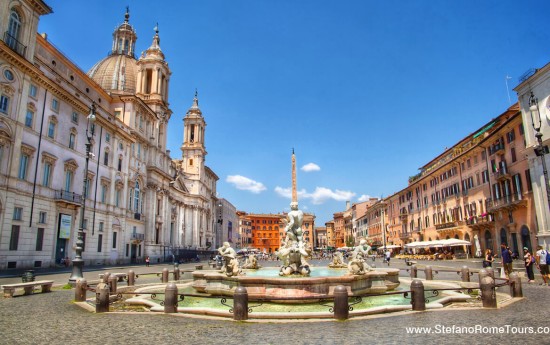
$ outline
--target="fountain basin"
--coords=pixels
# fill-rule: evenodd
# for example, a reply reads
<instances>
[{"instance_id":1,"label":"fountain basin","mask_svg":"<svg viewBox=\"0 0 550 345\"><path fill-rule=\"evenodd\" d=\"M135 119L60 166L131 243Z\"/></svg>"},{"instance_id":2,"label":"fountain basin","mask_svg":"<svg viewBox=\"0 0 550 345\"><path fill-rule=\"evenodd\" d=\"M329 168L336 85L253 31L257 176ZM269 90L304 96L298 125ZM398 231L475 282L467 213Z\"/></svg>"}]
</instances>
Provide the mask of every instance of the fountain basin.
<instances>
[{"instance_id":1,"label":"fountain basin","mask_svg":"<svg viewBox=\"0 0 550 345\"><path fill-rule=\"evenodd\" d=\"M390 268L378 268L363 275L348 275L346 270L330 269L320 271L324 273L320 276L302 277L304 276L279 277L276 270L260 270L248 272L244 270L245 275L230 277L216 271L194 271L192 287L198 292L222 296L233 296L235 289L239 286L246 287L249 299L257 299L268 300L272 298L277 300L284 297L290 298L285 302L294 303L305 302L293 299L320 297L332 297L336 286L341 285L346 287L350 296L359 294L380 293L396 289L399 285L399 270ZM319 269L315 268L314 272Z\"/></svg>"}]
</instances>

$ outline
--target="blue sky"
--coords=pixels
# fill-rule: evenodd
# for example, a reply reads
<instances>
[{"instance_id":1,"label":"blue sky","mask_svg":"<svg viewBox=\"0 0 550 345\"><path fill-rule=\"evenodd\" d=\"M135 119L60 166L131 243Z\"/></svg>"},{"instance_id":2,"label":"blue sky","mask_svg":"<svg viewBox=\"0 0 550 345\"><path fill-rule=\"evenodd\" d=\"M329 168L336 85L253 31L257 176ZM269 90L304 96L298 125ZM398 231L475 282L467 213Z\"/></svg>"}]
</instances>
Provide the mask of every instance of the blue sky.
<instances>
[{"instance_id":1,"label":"blue sky","mask_svg":"<svg viewBox=\"0 0 550 345\"><path fill-rule=\"evenodd\" d=\"M170 106L174 113L169 124L168 140L172 158L180 158L183 135L183 116L192 103L193 93L198 89L200 106L206 121L207 165L219 175L218 195L232 202L239 210L256 213L275 213L289 210L292 148L296 150L300 209L317 215L316 226L322 226L336 212L344 210L346 200L356 202L365 197L388 196L406 187L408 177L416 174L419 168L461 139L503 112L510 105L505 82L507 76L512 103L518 99L512 89L527 69L543 66L550 61L550 29L547 25L550 1L464 0L375 1L371 0L243 0L119 1L49 0L54 13L41 18L39 32L48 32L48 39L86 72L110 51L113 29L123 21L126 5L130 6L130 22L139 34L136 49L139 53L150 46L158 21L162 48L171 69Z\"/></svg>"}]
</instances>

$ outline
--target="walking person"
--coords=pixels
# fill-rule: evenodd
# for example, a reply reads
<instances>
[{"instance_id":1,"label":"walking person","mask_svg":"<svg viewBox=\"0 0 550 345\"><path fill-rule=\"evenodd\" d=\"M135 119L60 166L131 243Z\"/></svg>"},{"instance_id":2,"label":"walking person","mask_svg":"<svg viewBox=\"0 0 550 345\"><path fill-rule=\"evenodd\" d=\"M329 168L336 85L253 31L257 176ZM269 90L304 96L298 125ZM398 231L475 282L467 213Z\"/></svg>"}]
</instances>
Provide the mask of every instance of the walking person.
<instances>
[{"instance_id":1,"label":"walking person","mask_svg":"<svg viewBox=\"0 0 550 345\"><path fill-rule=\"evenodd\" d=\"M549 269L548 264L550 264L547 260L548 252L549 251L544 250L542 246L538 246L538 249L535 255L536 263L541 274L543 281L544 282L540 284L542 285L549 285L548 282L549 274Z\"/></svg>"},{"instance_id":2,"label":"walking person","mask_svg":"<svg viewBox=\"0 0 550 345\"><path fill-rule=\"evenodd\" d=\"M501 255L503 268L506 278L509 278L510 273L512 272L513 266L512 253L505 243L501 243Z\"/></svg>"},{"instance_id":3,"label":"walking person","mask_svg":"<svg viewBox=\"0 0 550 345\"><path fill-rule=\"evenodd\" d=\"M486 249L485 253L485 257L482 266L483 264L483 268L492 268L492 263L494 262L494 258L491 249Z\"/></svg>"},{"instance_id":4,"label":"walking person","mask_svg":"<svg viewBox=\"0 0 550 345\"><path fill-rule=\"evenodd\" d=\"M149 256L146 256L145 260L146 266L147 267L149 267L150 263L150 259Z\"/></svg>"},{"instance_id":5,"label":"walking person","mask_svg":"<svg viewBox=\"0 0 550 345\"><path fill-rule=\"evenodd\" d=\"M527 247L524 247L524 260L526 271L528 278L528 283L533 283L535 282L533 268L535 261L534 257L532 256Z\"/></svg>"}]
</instances>

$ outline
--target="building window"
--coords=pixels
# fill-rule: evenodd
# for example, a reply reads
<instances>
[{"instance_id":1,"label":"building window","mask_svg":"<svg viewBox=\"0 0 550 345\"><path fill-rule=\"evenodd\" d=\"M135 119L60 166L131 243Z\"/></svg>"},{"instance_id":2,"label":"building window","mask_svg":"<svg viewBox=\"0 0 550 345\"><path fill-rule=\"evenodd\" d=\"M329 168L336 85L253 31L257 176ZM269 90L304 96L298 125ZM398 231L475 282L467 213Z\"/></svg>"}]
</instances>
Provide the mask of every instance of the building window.
<instances>
[{"instance_id":1,"label":"building window","mask_svg":"<svg viewBox=\"0 0 550 345\"><path fill-rule=\"evenodd\" d=\"M76 135L74 133L70 133L69 138L69 148L74 150L75 149Z\"/></svg>"},{"instance_id":2,"label":"building window","mask_svg":"<svg viewBox=\"0 0 550 345\"><path fill-rule=\"evenodd\" d=\"M60 111L59 110L59 101L57 99L53 98L51 104L51 108L56 112Z\"/></svg>"},{"instance_id":3,"label":"building window","mask_svg":"<svg viewBox=\"0 0 550 345\"><path fill-rule=\"evenodd\" d=\"M39 213L39 218L38 223L41 224L45 224L47 219L47 213L42 211L40 212Z\"/></svg>"},{"instance_id":4,"label":"building window","mask_svg":"<svg viewBox=\"0 0 550 345\"><path fill-rule=\"evenodd\" d=\"M99 225L98 231L101 232L103 232L104 228L104 222L100 222Z\"/></svg>"},{"instance_id":5,"label":"building window","mask_svg":"<svg viewBox=\"0 0 550 345\"><path fill-rule=\"evenodd\" d=\"M519 126L519 131L520 135L524 135L524 129L523 124L522 122Z\"/></svg>"},{"instance_id":6,"label":"building window","mask_svg":"<svg viewBox=\"0 0 550 345\"><path fill-rule=\"evenodd\" d=\"M9 97L5 96L6 95L1 95L0 98L0 112L5 113L3 114L8 114L9 106Z\"/></svg>"},{"instance_id":7,"label":"building window","mask_svg":"<svg viewBox=\"0 0 550 345\"><path fill-rule=\"evenodd\" d=\"M31 110L27 110L27 111L25 119L25 126L29 128L32 128L33 122L34 114Z\"/></svg>"},{"instance_id":8,"label":"building window","mask_svg":"<svg viewBox=\"0 0 550 345\"><path fill-rule=\"evenodd\" d=\"M73 172L68 170L65 173L65 190L66 192L70 192L72 188Z\"/></svg>"},{"instance_id":9,"label":"building window","mask_svg":"<svg viewBox=\"0 0 550 345\"><path fill-rule=\"evenodd\" d=\"M121 115L121 111L120 110L116 110L115 109L114 114L115 117L120 119Z\"/></svg>"},{"instance_id":10,"label":"building window","mask_svg":"<svg viewBox=\"0 0 550 345\"><path fill-rule=\"evenodd\" d=\"M33 98L36 98L37 96L37 86L33 84L31 84L29 88L29 96Z\"/></svg>"},{"instance_id":11,"label":"building window","mask_svg":"<svg viewBox=\"0 0 550 345\"><path fill-rule=\"evenodd\" d=\"M91 180L88 176L85 181L84 190L84 198L87 198L89 195L90 188L91 182Z\"/></svg>"},{"instance_id":12,"label":"building window","mask_svg":"<svg viewBox=\"0 0 550 345\"><path fill-rule=\"evenodd\" d=\"M105 140L108 144L110 141L110 134L108 133L107 132L105 136Z\"/></svg>"},{"instance_id":13,"label":"building window","mask_svg":"<svg viewBox=\"0 0 550 345\"><path fill-rule=\"evenodd\" d=\"M19 172L18 175L19 179L23 179L22 180L26 179L27 173L28 168L29 156L25 154L22 154L20 158Z\"/></svg>"},{"instance_id":14,"label":"building window","mask_svg":"<svg viewBox=\"0 0 550 345\"><path fill-rule=\"evenodd\" d=\"M104 184L102 184L101 187L101 202L104 203L106 202L107 186Z\"/></svg>"},{"instance_id":15,"label":"building window","mask_svg":"<svg viewBox=\"0 0 550 345\"><path fill-rule=\"evenodd\" d=\"M112 248L115 249L117 248L117 232L113 232L112 243Z\"/></svg>"},{"instance_id":16,"label":"building window","mask_svg":"<svg viewBox=\"0 0 550 345\"><path fill-rule=\"evenodd\" d=\"M515 139L515 132L512 128L512 130L506 134L507 142L508 143L510 143L514 141Z\"/></svg>"},{"instance_id":17,"label":"building window","mask_svg":"<svg viewBox=\"0 0 550 345\"><path fill-rule=\"evenodd\" d=\"M102 252L102 242L103 236L104 235L100 234L98 236L98 245L97 252Z\"/></svg>"},{"instance_id":18,"label":"building window","mask_svg":"<svg viewBox=\"0 0 550 345\"><path fill-rule=\"evenodd\" d=\"M119 157L118 161L117 170L120 172L122 169L122 157Z\"/></svg>"},{"instance_id":19,"label":"building window","mask_svg":"<svg viewBox=\"0 0 550 345\"><path fill-rule=\"evenodd\" d=\"M44 166L43 178L42 185L46 187L49 187L50 185L52 168L52 164L50 163L45 163Z\"/></svg>"},{"instance_id":20,"label":"building window","mask_svg":"<svg viewBox=\"0 0 550 345\"><path fill-rule=\"evenodd\" d=\"M512 147L511 150L511 154L512 162L516 162L517 158L516 157L516 152L515 148Z\"/></svg>"},{"instance_id":21,"label":"building window","mask_svg":"<svg viewBox=\"0 0 550 345\"><path fill-rule=\"evenodd\" d=\"M18 248L18 243L20 230L20 226L18 225L12 225L12 228L10 237L9 250L12 251L16 251Z\"/></svg>"},{"instance_id":22,"label":"building window","mask_svg":"<svg viewBox=\"0 0 550 345\"><path fill-rule=\"evenodd\" d=\"M37 231L36 243L35 250L38 251L42 251L43 247L44 229L45 228L38 228Z\"/></svg>"},{"instance_id":23,"label":"building window","mask_svg":"<svg viewBox=\"0 0 550 345\"><path fill-rule=\"evenodd\" d=\"M530 170L528 169L526 170L525 171L525 175L527 183L527 189L529 192L532 191L532 182L530 174Z\"/></svg>"},{"instance_id":24,"label":"building window","mask_svg":"<svg viewBox=\"0 0 550 345\"><path fill-rule=\"evenodd\" d=\"M72 114L72 115L71 119L73 123L78 124L78 113L73 111Z\"/></svg>"},{"instance_id":25,"label":"building window","mask_svg":"<svg viewBox=\"0 0 550 345\"><path fill-rule=\"evenodd\" d=\"M56 138L55 137L56 122L52 120L50 120L48 124L48 129L47 136L52 139Z\"/></svg>"},{"instance_id":26,"label":"building window","mask_svg":"<svg viewBox=\"0 0 550 345\"><path fill-rule=\"evenodd\" d=\"M107 150L105 150L104 155L104 162L103 160L104 165L108 165L109 161L109 151Z\"/></svg>"},{"instance_id":27,"label":"building window","mask_svg":"<svg viewBox=\"0 0 550 345\"><path fill-rule=\"evenodd\" d=\"M13 220L21 221L22 219L22 213L23 209L20 207L15 207L14 210L13 216Z\"/></svg>"},{"instance_id":28,"label":"building window","mask_svg":"<svg viewBox=\"0 0 550 345\"><path fill-rule=\"evenodd\" d=\"M116 207L120 207L120 191L118 188L115 193L115 205Z\"/></svg>"},{"instance_id":29,"label":"building window","mask_svg":"<svg viewBox=\"0 0 550 345\"><path fill-rule=\"evenodd\" d=\"M140 186L138 182L136 181L134 189L134 211L137 213L139 213L140 209Z\"/></svg>"}]
</instances>

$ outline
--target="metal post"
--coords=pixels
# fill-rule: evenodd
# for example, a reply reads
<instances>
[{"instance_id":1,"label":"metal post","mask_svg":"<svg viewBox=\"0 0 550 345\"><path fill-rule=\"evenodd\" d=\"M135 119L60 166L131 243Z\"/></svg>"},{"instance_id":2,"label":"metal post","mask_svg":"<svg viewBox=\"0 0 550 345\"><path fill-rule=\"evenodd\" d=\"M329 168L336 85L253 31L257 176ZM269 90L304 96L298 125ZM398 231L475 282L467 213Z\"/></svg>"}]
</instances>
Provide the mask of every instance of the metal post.
<instances>
[{"instance_id":1,"label":"metal post","mask_svg":"<svg viewBox=\"0 0 550 345\"><path fill-rule=\"evenodd\" d=\"M425 274L426 280L433 280L433 276L432 267L430 266L426 266L425 269Z\"/></svg>"},{"instance_id":2,"label":"metal post","mask_svg":"<svg viewBox=\"0 0 550 345\"><path fill-rule=\"evenodd\" d=\"M135 272L133 270L129 270L128 273L127 277L128 281L127 282L128 286L134 286L135 284Z\"/></svg>"},{"instance_id":3,"label":"metal post","mask_svg":"<svg viewBox=\"0 0 550 345\"><path fill-rule=\"evenodd\" d=\"M164 310L165 313L176 313L177 311L178 302L177 298L178 290L176 284L172 283L168 283L165 289Z\"/></svg>"},{"instance_id":4,"label":"metal post","mask_svg":"<svg viewBox=\"0 0 550 345\"><path fill-rule=\"evenodd\" d=\"M425 299L425 290L422 281L416 279L411 283L410 287L411 291L411 298L412 310L415 311L422 311L426 310Z\"/></svg>"},{"instance_id":5,"label":"metal post","mask_svg":"<svg viewBox=\"0 0 550 345\"><path fill-rule=\"evenodd\" d=\"M482 304L484 308L497 308L497 304L495 286L494 280L489 276L482 277L481 284L480 284Z\"/></svg>"},{"instance_id":6,"label":"metal post","mask_svg":"<svg viewBox=\"0 0 550 345\"><path fill-rule=\"evenodd\" d=\"M84 279L79 279L76 284L75 293L75 301L78 302L82 302L86 300L86 293L88 285L87 286L87 281Z\"/></svg>"},{"instance_id":7,"label":"metal post","mask_svg":"<svg viewBox=\"0 0 550 345\"><path fill-rule=\"evenodd\" d=\"M521 280L517 273L513 272L512 274L511 272L509 279L510 289L510 293L511 297L523 297Z\"/></svg>"},{"instance_id":8,"label":"metal post","mask_svg":"<svg viewBox=\"0 0 550 345\"><path fill-rule=\"evenodd\" d=\"M92 103L88 120L86 131L86 135L87 141L85 145L86 149L85 154L85 161L83 183L83 191L81 197L81 206L80 223L78 231L75 252L75 257L72 261L73 267L72 273L69 279L69 283L74 286L78 280L83 278L83 270L84 262L82 258L82 254L84 243L83 239L85 214L87 193L88 167L92 142L94 131L93 123L95 122L95 103ZM89 133L89 128L91 129L90 134ZM89 125L91 121L92 126Z\"/></svg>"},{"instance_id":9,"label":"metal post","mask_svg":"<svg viewBox=\"0 0 550 345\"><path fill-rule=\"evenodd\" d=\"M161 280L162 283L168 283L169 279L169 272L168 268L164 268L162 271Z\"/></svg>"},{"instance_id":10,"label":"metal post","mask_svg":"<svg viewBox=\"0 0 550 345\"><path fill-rule=\"evenodd\" d=\"M462 282L470 282L470 275L469 268L467 266L463 266L461 270L461 274Z\"/></svg>"},{"instance_id":11,"label":"metal post","mask_svg":"<svg viewBox=\"0 0 550 345\"><path fill-rule=\"evenodd\" d=\"M110 276L109 275L108 281L110 292L112 292L114 294L118 293L117 292L117 285L118 277L114 275Z\"/></svg>"},{"instance_id":12,"label":"metal post","mask_svg":"<svg viewBox=\"0 0 550 345\"><path fill-rule=\"evenodd\" d=\"M410 277L413 278L417 278L417 271L418 269L416 265L412 265L414 266L411 266Z\"/></svg>"},{"instance_id":13,"label":"metal post","mask_svg":"<svg viewBox=\"0 0 550 345\"><path fill-rule=\"evenodd\" d=\"M180 271L178 266L176 265L174 265L174 272L173 270L174 276L174 280L176 281L180 280Z\"/></svg>"},{"instance_id":14,"label":"metal post","mask_svg":"<svg viewBox=\"0 0 550 345\"><path fill-rule=\"evenodd\" d=\"M349 317L349 309L348 296L348 292L345 286L339 285L334 288L334 318L338 320L347 320Z\"/></svg>"},{"instance_id":15,"label":"metal post","mask_svg":"<svg viewBox=\"0 0 550 345\"><path fill-rule=\"evenodd\" d=\"M109 295L110 297L109 285L105 283L99 283L96 287L96 313L107 312L109 311Z\"/></svg>"},{"instance_id":16,"label":"metal post","mask_svg":"<svg viewBox=\"0 0 550 345\"><path fill-rule=\"evenodd\" d=\"M235 290L233 297L234 301L233 310L233 319L240 321L248 320L248 294L246 288L239 286Z\"/></svg>"}]
</instances>

